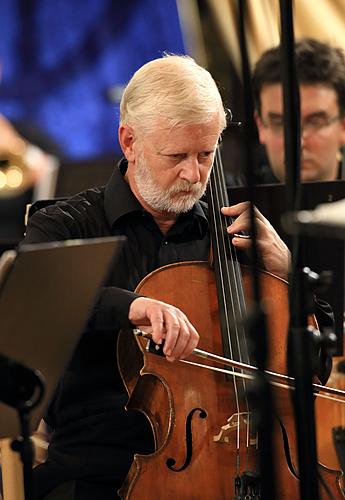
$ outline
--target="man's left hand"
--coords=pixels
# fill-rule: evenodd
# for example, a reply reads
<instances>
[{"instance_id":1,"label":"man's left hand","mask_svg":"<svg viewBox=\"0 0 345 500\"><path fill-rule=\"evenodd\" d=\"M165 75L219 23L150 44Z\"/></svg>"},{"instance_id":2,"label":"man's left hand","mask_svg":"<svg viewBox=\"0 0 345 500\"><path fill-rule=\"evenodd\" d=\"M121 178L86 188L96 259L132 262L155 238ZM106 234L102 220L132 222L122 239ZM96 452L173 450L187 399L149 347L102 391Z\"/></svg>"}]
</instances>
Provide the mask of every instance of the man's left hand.
<instances>
[{"instance_id":1,"label":"man's left hand","mask_svg":"<svg viewBox=\"0 0 345 500\"><path fill-rule=\"evenodd\" d=\"M263 268L271 273L284 279L287 279L290 263L290 251L268 220L263 216L257 208L255 208L255 218L257 237L257 243ZM222 207L222 214L233 218L234 222L227 228L227 232L233 236L232 242L235 247L242 250L248 250L252 243L250 238L236 236L237 234L241 235L242 232L249 234L250 229L250 207L249 202L244 202L228 207Z\"/></svg>"}]
</instances>

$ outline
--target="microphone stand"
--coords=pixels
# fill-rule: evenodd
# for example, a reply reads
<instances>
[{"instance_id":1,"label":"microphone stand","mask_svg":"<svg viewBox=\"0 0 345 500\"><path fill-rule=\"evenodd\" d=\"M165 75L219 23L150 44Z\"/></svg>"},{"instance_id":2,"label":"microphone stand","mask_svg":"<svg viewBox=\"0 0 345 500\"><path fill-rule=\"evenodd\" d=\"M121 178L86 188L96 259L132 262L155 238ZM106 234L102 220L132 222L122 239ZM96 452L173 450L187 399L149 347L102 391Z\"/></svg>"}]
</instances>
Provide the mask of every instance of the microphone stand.
<instances>
[{"instance_id":1,"label":"microphone stand","mask_svg":"<svg viewBox=\"0 0 345 500\"><path fill-rule=\"evenodd\" d=\"M312 388L313 373L313 353L315 349L312 337L308 328L308 315L312 312L314 286L316 285L308 268L303 268L299 237L296 235L293 240L293 258L290 279L290 292L289 296L290 312L290 325L288 339L288 368L290 373L295 379L295 392L293 397L297 437L300 486L300 498L304 500L319 500L317 461L314 404ZM291 211L299 210L300 203L300 113L299 92L294 59L294 41L292 4L291 0L280 0L281 32L281 52L284 99L284 125L286 181L288 197L288 206Z\"/></svg>"},{"instance_id":2,"label":"microphone stand","mask_svg":"<svg viewBox=\"0 0 345 500\"><path fill-rule=\"evenodd\" d=\"M43 378L40 372L29 368L5 356L0 355L0 400L16 410L20 421L21 435L11 443L12 449L20 454L21 459L23 466L24 488L25 500L34 500L34 494L32 480L32 472L34 452L32 442L30 436L30 413L43 399L45 387Z\"/></svg>"},{"instance_id":3,"label":"microphone stand","mask_svg":"<svg viewBox=\"0 0 345 500\"><path fill-rule=\"evenodd\" d=\"M254 383L250 391L249 396L254 408L254 414L260 443L259 452L261 492L259 498L274 500L276 496L276 491L274 467L272 431L274 427L274 415L271 388L264 371L266 366L267 350L267 334L266 315L261 299L259 268L258 264L259 260L258 253L256 232L254 198L255 189L254 160L253 144L255 143L255 136L254 109L251 91L251 77L247 49L245 33L246 5L245 0L238 0L239 30L239 37L242 65L242 74L244 93L245 137L245 153L246 177L249 195L252 245L251 254L253 296L255 305L249 313L246 323L246 329L252 361L258 368Z\"/></svg>"}]
</instances>

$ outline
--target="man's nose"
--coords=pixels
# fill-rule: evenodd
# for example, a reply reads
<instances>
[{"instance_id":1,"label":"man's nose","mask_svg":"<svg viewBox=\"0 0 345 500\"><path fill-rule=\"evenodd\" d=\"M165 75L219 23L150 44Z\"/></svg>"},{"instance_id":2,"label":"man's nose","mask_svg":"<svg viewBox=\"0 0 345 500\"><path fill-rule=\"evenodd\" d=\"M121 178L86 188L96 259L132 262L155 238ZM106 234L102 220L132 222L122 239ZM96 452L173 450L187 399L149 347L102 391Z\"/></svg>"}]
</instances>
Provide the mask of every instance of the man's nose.
<instances>
[{"instance_id":1,"label":"man's nose","mask_svg":"<svg viewBox=\"0 0 345 500\"><path fill-rule=\"evenodd\" d=\"M306 141L307 141L309 137L308 132L306 134L304 128L301 127L300 136L300 142L301 150L305 147Z\"/></svg>"},{"instance_id":2,"label":"man's nose","mask_svg":"<svg viewBox=\"0 0 345 500\"><path fill-rule=\"evenodd\" d=\"M185 180L186 180L192 184L198 183L200 180L200 166L197 157L191 157L186 159L184 163L183 168L180 173L180 177Z\"/></svg>"}]
</instances>

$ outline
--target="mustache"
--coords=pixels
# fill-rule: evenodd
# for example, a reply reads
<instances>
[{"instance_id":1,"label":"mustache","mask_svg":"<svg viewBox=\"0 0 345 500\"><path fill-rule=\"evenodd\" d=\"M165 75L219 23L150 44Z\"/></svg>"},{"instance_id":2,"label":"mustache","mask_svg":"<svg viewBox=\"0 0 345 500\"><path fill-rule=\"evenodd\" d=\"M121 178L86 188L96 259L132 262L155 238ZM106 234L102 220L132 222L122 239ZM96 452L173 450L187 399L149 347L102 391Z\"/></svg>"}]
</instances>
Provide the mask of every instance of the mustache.
<instances>
[{"instance_id":1,"label":"mustache","mask_svg":"<svg viewBox=\"0 0 345 500\"><path fill-rule=\"evenodd\" d=\"M183 180L178 180L174 185L170 187L169 192L171 194L176 194L180 192L187 192L190 194L197 194L202 190L203 190L205 186L201 182L193 183Z\"/></svg>"}]
</instances>

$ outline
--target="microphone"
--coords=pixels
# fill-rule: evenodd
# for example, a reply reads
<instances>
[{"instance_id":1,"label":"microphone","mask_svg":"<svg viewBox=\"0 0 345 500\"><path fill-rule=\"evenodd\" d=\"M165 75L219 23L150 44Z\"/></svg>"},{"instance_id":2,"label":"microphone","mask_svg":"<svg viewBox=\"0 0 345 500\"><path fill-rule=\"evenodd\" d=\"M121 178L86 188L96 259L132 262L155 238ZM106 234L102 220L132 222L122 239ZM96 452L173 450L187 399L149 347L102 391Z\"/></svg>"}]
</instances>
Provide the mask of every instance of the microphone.
<instances>
[{"instance_id":1,"label":"microphone","mask_svg":"<svg viewBox=\"0 0 345 500\"><path fill-rule=\"evenodd\" d=\"M0 354L0 400L6 404L18 410L31 410L41 402L44 392L44 382L42 374L38 370L29 368L23 364L16 361L6 356Z\"/></svg>"},{"instance_id":2,"label":"microphone","mask_svg":"<svg viewBox=\"0 0 345 500\"><path fill-rule=\"evenodd\" d=\"M303 210L295 212L289 212L284 214L281 219L283 228L290 234L301 234L313 236L321 236L341 239L345 239L345 198L336 202L320 204L313 210Z\"/></svg>"}]
</instances>

